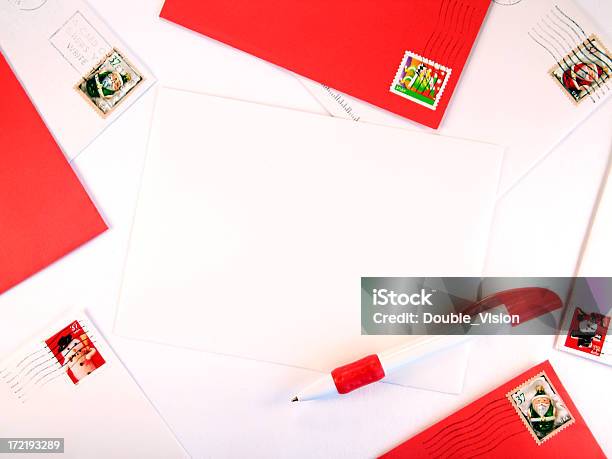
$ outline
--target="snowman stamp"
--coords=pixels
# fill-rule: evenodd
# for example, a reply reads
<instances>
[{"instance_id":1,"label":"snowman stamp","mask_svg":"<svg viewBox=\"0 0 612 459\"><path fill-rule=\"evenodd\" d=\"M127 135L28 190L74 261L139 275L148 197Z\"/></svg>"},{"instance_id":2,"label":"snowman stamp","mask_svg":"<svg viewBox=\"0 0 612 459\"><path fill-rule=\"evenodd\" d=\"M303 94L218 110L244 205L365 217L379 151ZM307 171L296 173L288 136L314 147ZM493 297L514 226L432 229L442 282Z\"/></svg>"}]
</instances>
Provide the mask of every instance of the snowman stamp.
<instances>
[{"instance_id":1,"label":"snowman stamp","mask_svg":"<svg viewBox=\"0 0 612 459\"><path fill-rule=\"evenodd\" d=\"M595 101L592 95L602 91L610 90L608 82L612 76L612 61L610 53L596 35L591 35L561 59L550 71L551 75L573 102L577 105L587 98Z\"/></svg>"},{"instance_id":2,"label":"snowman stamp","mask_svg":"<svg viewBox=\"0 0 612 459\"><path fill-rule=\"evenodd\" d=\"M575 419L553 386L545 372L541 372L518 387L509 392L506 396L512 405L537 444L540 445L574 423Z\"/></svg>"},{"instance_id":3,"label":"snowman stamp","mask_svg":"<svg viewBox=\"0 0 612 459\"><path fill-rule=\"evenodd\" d=\"M118 50L112 48L112 51L105 55L102 60L74 87L102 117L107 117L113 110L117 106L128 97L135 87L145 79L136 69Z\"/></svg>"},{"instance_id":4,"label":"snowman stamp","mask_svg":"<svg viewBox=\"0 0 612 459\"><path fill-rule=\"evenodd\" d=\"M396 75L390 87L390 92L405 98L435 111L441 99L451 74L451 69L443 66L437 63L412 52L406 51L397 71Z\"/></svg>"}]
</instances>

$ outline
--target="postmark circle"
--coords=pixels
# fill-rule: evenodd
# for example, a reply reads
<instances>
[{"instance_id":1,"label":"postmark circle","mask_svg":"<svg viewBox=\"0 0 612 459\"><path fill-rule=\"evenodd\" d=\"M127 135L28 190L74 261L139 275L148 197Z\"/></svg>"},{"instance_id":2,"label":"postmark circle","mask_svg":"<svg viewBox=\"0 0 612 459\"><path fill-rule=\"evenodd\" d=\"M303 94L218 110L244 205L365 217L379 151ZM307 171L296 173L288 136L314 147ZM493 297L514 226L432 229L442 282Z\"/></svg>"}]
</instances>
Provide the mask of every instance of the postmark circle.
<instances>
[{"instance_id":1,"label":"postmark circle","mask_svg":"<svg viewBox=\"0 0 612 459\"><path fill-rule=\"evenodd\" d=\"M504 6L510 6L515 5L521 2L523 0L493 0L494 3Z\"/></svg>"},{"instance_id":2,"label":"postmark circle","mask_svg":"<svg viewBox=\"0 0 612 459\"><path fill-rule=\"evenodd\" d=\"M34 11L42 7L49 0L8 0L6 3L15 10L27 12L28 11Z\"/></svg>"}]
</instances>

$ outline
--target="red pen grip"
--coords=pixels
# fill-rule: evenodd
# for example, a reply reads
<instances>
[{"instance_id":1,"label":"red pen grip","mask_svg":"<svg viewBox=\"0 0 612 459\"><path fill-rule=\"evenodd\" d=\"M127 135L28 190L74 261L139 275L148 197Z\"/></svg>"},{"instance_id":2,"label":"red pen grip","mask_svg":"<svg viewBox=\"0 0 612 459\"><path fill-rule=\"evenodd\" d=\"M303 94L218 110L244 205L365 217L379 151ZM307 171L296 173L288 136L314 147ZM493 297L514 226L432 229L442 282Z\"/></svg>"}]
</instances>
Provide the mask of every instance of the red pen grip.
<instances>
[{"instance_id":1,"label":"red pen grip","mask_svg":"<svg viewBox=\"0 0 612 459\"><path fill-rule=\"evenodd\" d=\"M377 355L371 355L354 362L334 369L331 374L337 389L338 393L343 394L350 392L358 388L382 379L385 375L384 370Z\"/></svg>"}]
</instances>

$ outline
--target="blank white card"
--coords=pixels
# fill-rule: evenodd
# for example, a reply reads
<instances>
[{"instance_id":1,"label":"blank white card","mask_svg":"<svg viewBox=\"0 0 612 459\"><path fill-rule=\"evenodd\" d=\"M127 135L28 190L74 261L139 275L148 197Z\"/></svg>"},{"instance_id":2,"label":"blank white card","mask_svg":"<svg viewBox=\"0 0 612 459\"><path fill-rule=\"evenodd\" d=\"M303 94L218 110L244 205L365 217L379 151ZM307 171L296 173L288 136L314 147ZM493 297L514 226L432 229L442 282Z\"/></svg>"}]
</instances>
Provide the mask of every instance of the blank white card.
<instances>
[{"instance_id":1,"label":"blank white card","mask_svg":"<svg viewBox=\"0 0 612 459\"><path fill-rule=\"evenodd\" d=\"M498 146L349 121L170 89L160 89L153 120L148 151L124 277L116 325L117 333L149 340L323 371L396 344L420 339L415 337L362 336L360 322L360 276L479 276L482 272L502 156ZM466 352L458 349L426 359L389 380L396 383L453 392L461 389Z\"/></svg>"}]
</instances>

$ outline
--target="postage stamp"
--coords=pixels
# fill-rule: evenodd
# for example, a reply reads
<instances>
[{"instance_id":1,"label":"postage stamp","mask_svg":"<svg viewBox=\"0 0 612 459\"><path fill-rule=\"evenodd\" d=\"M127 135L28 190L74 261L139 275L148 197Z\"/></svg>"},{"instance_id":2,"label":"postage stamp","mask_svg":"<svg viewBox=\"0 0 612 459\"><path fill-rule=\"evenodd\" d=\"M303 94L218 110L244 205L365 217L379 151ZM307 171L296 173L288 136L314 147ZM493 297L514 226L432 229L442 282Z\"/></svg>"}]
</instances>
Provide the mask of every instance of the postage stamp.
<instances>
[{"instance_id":1,"label":"postage stamp","mask_svg":"<svg viewBox=\"0 0 612 459\"><path fill-rule=\"evenodd\" d=\"M525 426L538 445L552 437L575 422L574 418L554 387L545 372L541 372L518 387L506 394L507 398L515 408L518 416L520 416Z\"/></svg>"},{"instance_id":2,"label":"postage stamp","mask_svg":"<svg viewBox=\"0 0 612 459\"><path fill-rule=\"evenodd\" d=\"M598 357L601 355L611 321L610 317L594 312L587 312L577 306L573 313L571 321L565 342L566 347Z\"/></svg>"},{"instance_id":3,"label":"postage stamp","mask_svg":"<svg viewBox=\"0 0 612 459\"><path fill-rule=\"evenodd\" d=\"M104 117L108 116L117 105L126 98L138 84L145 80L143 77L127 59L118 50L114 49L104 57L76 86L75 89L97 110L100 115Z\"/></svg>"},{"instance_id":4,"label":"postage stamp","mask_svg":"<svg viewBox=\"0 0 612 459\"><path fill-rule=\"evenodd\" d=\"M451 74L451 69L443 66L409 51L406 51L404 56L393 81L390 87L391 92L433 110L436 110L448 81Z\"/></svg>"},{"instance_id":5,"label":"postage stamp","mask_svg":"<svg viewBox=\"0 0 612 459\"><path fill-rule=\"evenodd\" d=\"M549 71L551 75L564 91L576 105L600 89L607 91L607 83L612 76L612 63L611 54L596 35L591 35L565 56Z\"/></svg>"},{"instance_id":6,"label":"postage stamp","mask_svg":"<svg viewBox=\"0 0 612 459\"><path fill-rule=\"evenodd\" d=\"M64 368L66 373L70 379L75 385L105 363L104 359L88 335L79 322L76 320L45 341L46 344L60 365Z\"/></svg>"}]
</instances>

